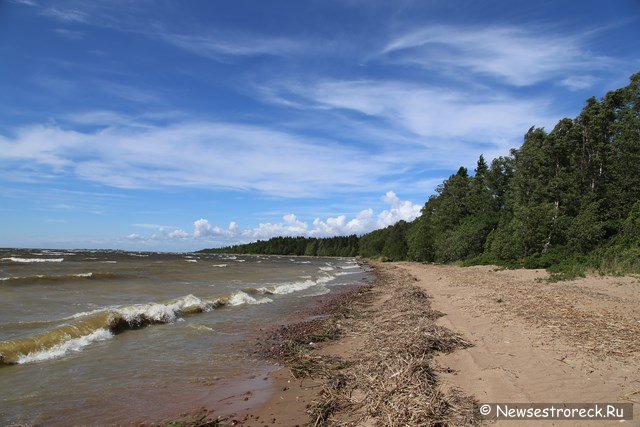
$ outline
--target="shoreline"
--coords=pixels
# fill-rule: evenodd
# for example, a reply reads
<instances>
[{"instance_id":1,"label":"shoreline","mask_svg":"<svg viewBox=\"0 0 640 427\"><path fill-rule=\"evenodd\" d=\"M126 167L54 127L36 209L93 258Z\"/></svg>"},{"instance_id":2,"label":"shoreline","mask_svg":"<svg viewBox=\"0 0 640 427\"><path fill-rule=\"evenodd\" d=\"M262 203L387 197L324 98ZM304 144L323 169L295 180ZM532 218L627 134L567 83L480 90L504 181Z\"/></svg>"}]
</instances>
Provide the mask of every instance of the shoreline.
<instances>
[{"instance_id":1,"label":"shoreline","mask_svg":"<svg viewBox=\"0 0 640 427\"><path fill-rule=\"evenodd\" d=\"M371 413L381 409L383 418L393 415L394 423L385 421L385 425L408 425L429 422L475 424L475 400L456 389L441 394L436 381L436 368L432 358L439 352L449 352L469 345L462 337L445 328L437 326L434 321L442 314L431 309L427 294L416 287L412 276L390 274L386 267L377 263L371 266L376 276L373 285L362 287L333 301L333 307L316 307L317 312L326 313L323 317L303 320L278 328L267 341L266 356L274 356L285 367L272 373L278 391L262 406L255 411L237 415L226 421L233 425L259 426L328 425L336 421L345 425L369 425ZM391 376L396 392L387 394L381 390L390 385L387 379ZM408 322L415 322L416 328L398 328ZM360 380L368 375L378 377L370 382ZM412 405L413 413L407 414L403 406ZM371 398L374 405L366 404Z\"/></svg>"},{"instance_id":2,"label":"shoreline","mask_svg":"<svg viewBox=\"0 0 640 427\"><path fill-rule=\"evenodd\" d=\"M542 270L503 270L488 266L464 267L410 263L375 263L369 263L375 275L374 285L362 286L359 291L331 296L303 313L295 313L258 343L261 355L284 366L268 374L274 392L263 403L221 418L219 425L273 426L314 425L434 425L471 425L481 423L476 414L477 404L492 402L633 402L637 420L640 410L640 289L640 282L634 277L590 277L559 283L546 283L548 273ZM620 421L581 421L580 425L614 425ZM556 425L551 421L536 421L537 425Z\"/></svg>"},{"instance_id":3,"label":"shoreline","mask_svg":"<svg viewBox=\"0 0 640 427\"><path fill-rule=\"evenodd\" d=\"M131 425L166 426L170 425L184 427L216 425L224 426L229 425L244 424L243 418L250 419L252 414L258 413L264 407L269 404L282 388L287 387L289 370L284 360L269 348L281 339L281 329L292 331L296 327L298 332L305 329L306 323L315 324L331 315L332 307L341 301L343 305L353 294L370 285L371 279L334 288L330 293L309 298L309 305L286 315L274 322L247 332L241 346L240 354L244 354L247 359L261 361L265 368L262 372L247 376L227 378L219 384L222 388L213 392L214 400L206 407L194 408L169 417L165 417L155 421L132 422Z\"/></svg>"}]
</instances>

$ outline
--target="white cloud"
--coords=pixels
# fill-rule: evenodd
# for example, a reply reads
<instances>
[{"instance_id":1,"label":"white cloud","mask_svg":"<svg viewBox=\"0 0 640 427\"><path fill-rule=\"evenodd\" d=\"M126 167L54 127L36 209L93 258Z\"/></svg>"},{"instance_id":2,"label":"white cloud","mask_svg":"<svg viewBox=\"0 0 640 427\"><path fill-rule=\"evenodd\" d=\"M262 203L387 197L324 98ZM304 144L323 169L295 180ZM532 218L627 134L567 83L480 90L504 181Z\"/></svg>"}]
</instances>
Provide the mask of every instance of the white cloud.
<instances>
[{"instance_id":1,"label":"white cloud","mask_svg":"<svg viewBox=\"0 0 640 427\"><path fill-rule=\"evenodd\" d=\"M11 0L11 2L27 6L37 6L37 4L35 1L31 0Z\"/></svg>"},{"instance_id":2,"label":"white cloud","mask_svg":"<svg viewBox=\"0 0 640 427\"><path fill-rule=\"evenodd\" d=\"M212 225L207 219L201 218L193 222L193 232L189 233L181 229L176 229L170 232L166 229L162 233L144 237L136 233L128 235L125 239L145 243L158 242L170 239L178 239L189 242L194 246L211 245L221 246L267 239L278 236L330 237L340 235L363 234L392 225L401 220L412 221L420 215L421 205L401 200L393 191L389 191L381 198L389 207L375 214L373 208L363 209L350 220L344 215L322 219L316 217L311 223L302 220L292 213L284 215L280 222L270 222L262 223L252 228L241 228L234 220L225 228L220 226ZM137 226L150 226L155 224L137 224Z\"/></svg>"},{"instance_id":3,"label":"white cloud","mask_svg":"<svg viewBox=\"0 0 640 427\"><path fill-rule=\"evenodd\" d=\"M241 229L232 221L227 229L211 225L207 219L200 219L194 222L193 238L226 244L268 239L275 236L291 236L328 237L340 235L362 234L394 224L400 220L411 221L420 215L421 205L399 199L393 191L388 191L382 200L389 204L389 209L384 210L375 215L373 209L363 209L356 216L348 220L345 214L324 219L316 218L310 223L301 220L293 213L284 215L281 222L271 223L260 223L257 227Z\"/></svg>"},{"instance_id":4,"label":"white cloud","mask_svg":"<svg viewBox=\"0 0 640 427\"><path fill-rule=\"evenodd\" d=\"M179 229L177 229L168 234L168 237L173 239L176 238L181 239L185 239L189 237L190 236L189 233L188 233L183 230Z\"/></svg>"},{"instance_id":5,"label":"white cloud","mask_svg":"<svg viewBox=\"0 0 640 427\"><path fill-rule=\"evenodd\" d=\"M393 191L388 191L383 199L391 205L391 210L386 210L380 213L378 222L380 227L391 225L402 219L403 220L410 221L416 218L420 215L421 206L414 204L409 201L401 201Z\"/></svg>"},{"instance_id":6,"label":"white cloud","mask_svg":"<svg viewBox=\"0 0 640 427\"><path fill-rule=\"evenodd\" d=\"M558 118L551 115L552 104L546 99L518 97L488 90L438 87L404 82L384 80L352 80L348 81L326 81L272 85L269 101L276 99L294 99L298 105L324 110L356 112L369 118L378 119L376 125L395 130L399 141L412 144L406 152L390 150L389 156L395 156L398 164L410 164L412 155L427 157L431 165L439 164L449 168L462 164L472 164L482 152L489 158L505 154L509 148L519 145L523 134L533 125L551 126Z\"/></svg>"},{"instance_id":7,"label":"white cloud","mask_svg":"<svg viewBox=\"0 0 640 427\"><path fill-rule=\"evenodd\" d=\"M305 45L292 39L236 33L176 34L149 30L145 34L153 38L159 39L176 47L197 55L219 60L232 56L274 55L279 56L305 52Z\"/></svg>"},{"instance_id":8,"label":"white cloud","mask_svg":"<svg viewBox=\"0 0 640 427\"><path fill-rule=\"evenodd\" d=\"M318 44L304 43L299 39L236 31L214 31L209 28L195 27L192 22L182 23L176 20L165 20L149 19L147 11L133 7L119 7L110 2L86 2L76 3L74 8L40 6L23 0L24 3L40 7L40 14L62 22L77 23L133 34L138 34L165 43L193 54L221 61L231 57L243 57L263 55L284 56L292 54L307 54L313 49L317 51ZM171 5L165 5L165 14L176 17ZM81 35L77 32L73 36ZM72 33L65 33L67 37Z\"/></svg>"},{"instance_id":9,"label":"white cloud","mask_svg":"<svg viewBox=\"0 0 640 427\"><path fill-rule=\"evenodd\" d=\"M429 69L447 73L473 73L498 79L515 86L527 86L564 75L575 70L586 70L601 69L608 66L611 61L606 58L594 56L588 49L590 39L594 33L572 34L555 34L547 29L530 30L516 27L489 27L477 28L446 26L431 26L396 37L386 45L380 54L405 63L411 63Z\"/></svg>"},{"instance_id":10,"label":"white cloud","mask_svg":"<svg viewBox=\"0 0 640 427\"><path fill-rule=\"evenodd\" d=\"M49 16L61 21L68 22L76 22L85 23L88 19L88 15L83 11L76 9L61 9L53 7L51 8L43 9L41 13L46 16Z\"/></svg>"},{"instance_id":11,"label":"white cloud","mask_svg":"<svg viewBox=\"0 0 640 427\"><path fill-rule=\"evenodd\" d=\"M401 201L393 191L389 191L382 199L390 205L390 209L381 211L376 217L372 209L367 209L360 211L356 217L348 221L345 215L327 218L324 222L317 217L313 222L314 227L309 234L315 236L325 236L351 234L361 234L392 225L401 220L412 221L420 215L421 205L415 204L409 201Z\"/></svg>"},{"instance_id":12,"label":"white cloud","mask_svg":"<svg viewBox=\"0 0 640 427\"><path fill-rule=\"evenodd\" d=\"M79 119L91 122L103 117L106 126L91 130L73 130L58 124L25 126L16 130L11 137L0 136L0 168L7 172L5 178L10 178L15 174L31 174L34 179L51 176L65 177L69 175L114 187L129 188L188 187L254 190L267 194L290 197L301 196L320 196L330 193L370 190L383 184L386 176L397 170L397 161L366 149L326 140L316 139L259 126L217 122L180 122L163 125L143 120L118 120L118 115L103 112L95 115L87 114Z\"/></svg>"},{"instance_id":13,"label":"white cloud","mask_svg":"<svg viewBox=\"0 0 640 427\"><path fill-rule=\"evenodd\" d=\"M560 85L564 86L573 91L576 91L590 88L595 84L597 80L594 76L588 75L581 75L579 76L571 76L564 79L560 81Z\"/></svg>"},{"instance_id":14,"label":"white cloud","mask_svg":"<svg viewBox=\"0 0 640 427\"><path fill-rule=\"evenodd\" d=\"M217 226L215 230L209 223L207 219L201 219L194 221L194 237L213 236L220 234L220 230Z\"/></svg>"}]
</instances>

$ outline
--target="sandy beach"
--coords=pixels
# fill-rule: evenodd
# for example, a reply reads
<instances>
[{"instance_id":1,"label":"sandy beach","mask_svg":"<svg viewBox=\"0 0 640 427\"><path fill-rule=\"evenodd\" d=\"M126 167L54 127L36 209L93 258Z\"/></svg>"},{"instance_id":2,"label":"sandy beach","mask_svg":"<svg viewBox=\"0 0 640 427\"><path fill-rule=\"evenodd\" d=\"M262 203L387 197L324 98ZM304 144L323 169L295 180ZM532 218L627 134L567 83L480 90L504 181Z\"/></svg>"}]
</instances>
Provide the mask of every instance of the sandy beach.
<instances>
[{"instance_id":1,"label":"sandy beach","mask_svg":"<svg viewBox=\"0 0 640 427\"><path fill-rule=\"evenodd\" d=\"M277 391L264 405L231 415L227 422L253 426L336 425L469 425L478 423L477 404L494 402L634 402L634 413L640 414L640 300L640 282L634 277L589 277L572 281L547 283L545 270L502 270L489 266L463 268L454 266L407 263L373 263L378 277L374 285L344 298L324 315L279 329L265 347L280 350L285 367L271 374ZM579 425L613 425L621 422L581 421ZM572 422L536 421L536 425L568 425ZM522 421L500 421L509 425L528 424ZM297 353L286 352L295 343ZM626 425L638 425L637 418ZM306 342L314 338L321 342Z\"/></svg>"}]
</instances>

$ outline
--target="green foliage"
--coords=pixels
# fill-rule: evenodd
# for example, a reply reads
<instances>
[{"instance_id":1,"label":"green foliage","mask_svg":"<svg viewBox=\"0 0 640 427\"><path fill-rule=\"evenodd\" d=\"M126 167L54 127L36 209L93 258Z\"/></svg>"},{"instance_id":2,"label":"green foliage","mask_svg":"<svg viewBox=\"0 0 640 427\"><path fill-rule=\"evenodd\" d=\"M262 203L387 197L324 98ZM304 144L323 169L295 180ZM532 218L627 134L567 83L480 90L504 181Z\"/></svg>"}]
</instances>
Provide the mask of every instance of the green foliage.
<instances>
[{"instance_id":1,"label":"green foliage","mask_svg":"<svg viewBox=\"0 0 640 427\"><path fill-rule=\"evenodd\" d=\"M597 247L602 241L606 233L605 224L601 217L601 212L600 203L594 202L585 205L572 220L568 226L569 242L569 246L575 248L577 252L585 254Z\"/></svg>"},{"instance_id":2,"label":"green foliage","mask_svg":"<svg viewBox=\"0 0 640 427\"><path fill-rule=\"evenodd\" d=\"M428 219L423 210L422 216L416 220L407 232L407 258L414 261L428 262L433 261L435 257L433 239Z\"/></svg>"},{"instance_id":3,"label":"green foliage","mask_svg":"<svg viewBox=\"0 0 640 427\"><path fill-rule=\"evenodd\" d=\"M254 254L308 256L335 256L346 257L358 255L359 239L355 234L348 236L340 236L329 238L284 237L275 237L265 241L260 240L256 242L251 243L220 248L202 250L203 253L221 253Z\"/></svg>"},{"instance_id":4,"label":"green foliage","mask_svg":"<svg viewBox=\"0 0 640 427\"><path fill-rule=\"evenodd\" d=\"M406 237L408 225L405 221L400 221L394 225L387 228L384 245L382 249L382 254L385 259L392 261L398 261L406 259L408 250L407 237Z\"/></svg>"},{"instance_id":5,"label":"green foliage","mask_svg":"<svg viewBox=\"0 0 640 427\"><path fill-rule=\"evenodd\" d=\"M632 76L628 86L608 93L602 100L590 98L576 119L563 118L550 132L532 126L524 136L523 145L506 156L494 159L489 166L481 155L472 177L463 166L441 184L422 209L421 216L411 223L403 222L364 235L321 239L297 237L279 237L264 241L209 251L222 252L333 256L359 256L389 260L407 259L424 262L462 262L466 265L489 263L511 267L548 268L553 280L577 277L589 270L611 273L640 272L640 73Z\"/></svg>"}]
</instances>

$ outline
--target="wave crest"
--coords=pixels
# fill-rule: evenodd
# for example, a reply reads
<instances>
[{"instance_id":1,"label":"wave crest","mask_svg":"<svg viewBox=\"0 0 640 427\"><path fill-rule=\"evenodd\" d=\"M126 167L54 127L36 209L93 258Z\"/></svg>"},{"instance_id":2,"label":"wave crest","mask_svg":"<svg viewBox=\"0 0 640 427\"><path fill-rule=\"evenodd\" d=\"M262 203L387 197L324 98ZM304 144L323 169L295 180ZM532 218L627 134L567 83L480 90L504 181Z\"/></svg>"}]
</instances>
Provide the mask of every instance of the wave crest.
<instances>
[{"instance_id":1,"label":"wave crest","mask_svg":"<svg viewBox=\"0 0 640 427\"><path fill-rule=\"evenodd\" d=\"M238 306L244 304L261 304L271 302L269 298L255 298L244 292L240 291L230 296L208 300L189 295L173 300L163 302L140 304L117 308L107 308L79 313L65 318L69 323L32 337L0 342L0 365L7 365L39 361L58 357L72 351L77 351L95 341L106 339L107 333L113 335L132 329L137 329L154 324L172 323L184 316L210 311L223 306Z\"/></svg>"},{"instance_id":2,"label":"wave crest","mask_svg":"<svg viewBox=\"0 0 640 427\"><path fill-rule=\"evenodd\" d=\"M18 284L40 282L60 282L65 281L86 280L109 279L114 279L119 277L118 275L111 273L95 273L89 272L87 273L68 274L56 275L44 275L22 276L4 277L0 278L0 282L3 282L7 284Z\"/></svg>"},{"instance_id":3,"label":"wave crest","mask_svg":"<svg viewBox=\"0 0 640 427\"><path fill-rule=\"evenodd\" d=\"M0 260L5 261L7 261L15 263L31 263L54 262L60 262L64 261L64 258L30 258L10 257L6 257L8 258L4 258L0 259Z\"/></svg>"}]
</instances>

